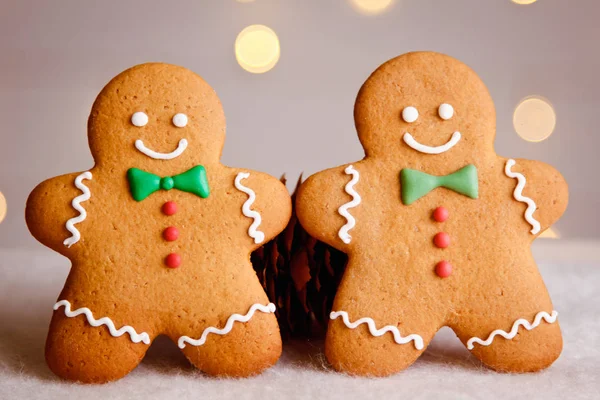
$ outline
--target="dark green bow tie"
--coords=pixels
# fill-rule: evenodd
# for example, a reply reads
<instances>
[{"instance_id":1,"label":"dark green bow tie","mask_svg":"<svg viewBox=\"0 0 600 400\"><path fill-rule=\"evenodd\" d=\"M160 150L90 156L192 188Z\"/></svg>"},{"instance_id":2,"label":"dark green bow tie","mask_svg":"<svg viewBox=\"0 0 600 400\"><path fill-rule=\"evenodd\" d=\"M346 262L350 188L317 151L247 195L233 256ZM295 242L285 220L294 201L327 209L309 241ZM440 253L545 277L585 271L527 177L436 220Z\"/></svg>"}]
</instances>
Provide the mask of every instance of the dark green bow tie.
<instances>
[{"instance_id":1,"label":"dark green bow tie","mask_svg":"<svg viewBox=\"0 0 600 400\"><path fill-rule=\"evenodd\" d=\"M401 172L401 189L402 201L405 205L409 205L427 194L431 191L439 187L444 187L474 199L478 198L478 184L477 169L472 163L455 172L444 176L436 176L432 175L412 169L403 169Z\"/></svg>"},{"instance_id":2,"label":"dark green bow tie","mask_svg":"<svg viewBox=\"0 0 600 400\"><path fill-rule=\"evenodd\" d=\"M160 189L166 190L175 189L195 194L200 197L205 198L209 196L210 192L206 171L203 166L198 165L183 173L173 176L162 177L136 168L132 168L127 171L127 176L132 196L136 201L141 201Z\"/></svg>"}]
</instances>

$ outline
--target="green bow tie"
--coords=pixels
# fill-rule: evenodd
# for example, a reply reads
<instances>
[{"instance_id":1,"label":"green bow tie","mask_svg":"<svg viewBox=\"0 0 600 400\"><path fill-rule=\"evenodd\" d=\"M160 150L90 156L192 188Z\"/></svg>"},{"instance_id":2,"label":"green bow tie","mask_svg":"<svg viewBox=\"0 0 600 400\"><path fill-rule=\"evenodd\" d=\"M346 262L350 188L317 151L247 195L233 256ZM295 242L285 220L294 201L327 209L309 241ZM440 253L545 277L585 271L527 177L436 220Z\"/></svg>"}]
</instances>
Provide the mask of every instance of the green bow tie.
<instances>
[{"instance_id":1,"label":"green bow tie","mask_svg":"<svg viewBox=\"0 0 600 400\"><path fill-rule=\"evenodd\" d=\"M477 169L472 163L451 174L443 176L436 176L415 170L411 169L403 169L400 174L401 182L401 191L402 201L405 205L409 205L427 194L431 191L439 187L444 187L474 199L478 198L478 184Z\"/></svg>"},{"instance_id":2,"label":"green bow tie","mask_svg":"<svg viewBox=\"0 0 600 400\"><path fill-rule=\"evenodd\" d=\"M127 171L127 176L132 196L138 202L143 200L160 189L169 190L174 188L183 191L195 194L200 197L205 198L209 196L210 192L206 171L203 166L198 165L181 174L173 176L162 177L136 168L132 168Z\"/></svg>"}]
</instances>

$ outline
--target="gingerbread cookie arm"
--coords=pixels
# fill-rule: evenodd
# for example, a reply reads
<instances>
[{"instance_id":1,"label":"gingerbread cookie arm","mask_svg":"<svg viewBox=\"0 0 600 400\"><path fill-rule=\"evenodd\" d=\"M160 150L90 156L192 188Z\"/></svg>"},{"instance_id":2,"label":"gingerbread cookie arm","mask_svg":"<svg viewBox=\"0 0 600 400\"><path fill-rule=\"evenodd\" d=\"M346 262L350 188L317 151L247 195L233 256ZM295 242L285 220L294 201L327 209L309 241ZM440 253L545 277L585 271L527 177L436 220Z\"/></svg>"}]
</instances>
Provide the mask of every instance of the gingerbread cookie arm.
<instances>
[{"instance_id":1,"label":"gingerbread cookie arm","mask_svg":"<svg viewBox=\"0 0 600 400\"><path fill-rule=\"evenodd\" d=\"M360 206L362 200L361 196L360 177L361 169L359 162L323 171L309 177L298 189L296 200L296 211L300 222L310 235L334 247L342 250L352 243L352 234L357 225L356 214L356 208Z\"/></svg>"},{"instance_id":2,"label":"gingerbread cookie arm","mask_svg":"<svg viewBox=\"0 0 600 400\"><path fill-rule=\"evenodd\" d=\"M248 221L247 233L253 244L253 248L258 248L272 239L284 229L291 217L291 197L284 184L272 176L251 170L235 169L233 175L233 184L235 189L244 194L244 201L239 206L239 211Z\"/></svg>"},{"instance_id":3,"label":"gingerbread cookie arm","mask_svg":"<svg viewBox=\"0 0 600 400\"><path fill-rule=\"evenodd\" d=\"M547 229L559 219L566 209L568 202L568 186L562 175L550 165L537 161L521 159L506 159L504 166L504 172L507 177L514 180L513 198L517 201L524 203L523 216L529 224L530 232L534 235L538 235Z\"/></svg>"},{"instance_id":4,"label":"gingerbread cookie arm","mask_svg":"<svg viewBox=\"0 0 600 400\"><path fill-rule=\"evenodd\" d=\"M81 240L80 224L84 223L87 214L86 203L91 197L91 188L92 172L82 172L64 175L44 181L33 190L27 201L25 213L27 225L32 235L43 244L62 254L66 254L71 246L76 245Z\"/></svg>"}]
</instances>

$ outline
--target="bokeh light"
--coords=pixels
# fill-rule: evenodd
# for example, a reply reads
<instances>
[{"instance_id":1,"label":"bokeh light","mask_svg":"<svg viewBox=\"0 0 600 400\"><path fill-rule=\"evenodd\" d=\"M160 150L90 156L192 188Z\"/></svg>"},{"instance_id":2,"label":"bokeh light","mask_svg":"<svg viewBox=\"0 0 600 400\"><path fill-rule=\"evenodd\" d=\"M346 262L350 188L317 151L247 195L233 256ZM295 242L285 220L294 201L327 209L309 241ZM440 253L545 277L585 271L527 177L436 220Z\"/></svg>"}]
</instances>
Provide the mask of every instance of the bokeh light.
<instances>
[{"instance_id":1,"label":"bokeh light","mask_svg":"<svg viewBox=\"0 0 600 400\"><path fill-rule=\"evenodd\" d=\"M537 1L538 0L511 0L513 3L521 5L528 5L533 3Z\"/></svg>"},{"instance_id":2,"label":"bokeh light","mask_svg":"<svg viewBox=\"0 0 600 400\"><path fill-rule=\"evenodd\" d=\"M278 62L280 55L280 45L279 40L275 32L267 26L261 25L251 25L242 30L237 37L235 43L235 53L237 61L242 68L252 73L263 73L272 69Z\"/></svg>"},{"instance_id":3,"label":"bokeh light","mask_svg":"<svg viewBox=\"0 0 600 400\"><path fill-rule=\"evenodd\" d=\"M0 191L0 223L4 219L6 215L7 207L6 200L2 193Z\"/></svg>"},{"instance_id":4,"label":"bokeh light","mask_svg":"<svg viewBox=\"0 0 600 400\"><path fill-rule=\"evenodd\" d=\"M369 15L374 15L379 14L385 11L390 8L390 6L394 4L395 0L350 0L353 7L358 11L364 14Z\"/></svg>"},{"instance_id":5,"label":"bokeh light","mask_svg":"<svg viewBox=\"0 0 600 400\"><path fill-rule=\"evenodd\" d=\"M555 229L551 228L548 228L548 229L541 233L539 237L542 238L557 239L560 237L558 233Z\"/></svg>"},{"instance_id":6,"label":"bokeh light","mask_svg":"<svg viewBox=\"0 0 600 400\"><path fill-rule=\"evenodd\" d=\"M522 100L517 106L513 115L513 124L516 131L523 139L532 142L539 142L548 138L554 130L556 123L556 115L554 109L549 101L539 96L531 96Z\"/></svg>"}]
</instances>

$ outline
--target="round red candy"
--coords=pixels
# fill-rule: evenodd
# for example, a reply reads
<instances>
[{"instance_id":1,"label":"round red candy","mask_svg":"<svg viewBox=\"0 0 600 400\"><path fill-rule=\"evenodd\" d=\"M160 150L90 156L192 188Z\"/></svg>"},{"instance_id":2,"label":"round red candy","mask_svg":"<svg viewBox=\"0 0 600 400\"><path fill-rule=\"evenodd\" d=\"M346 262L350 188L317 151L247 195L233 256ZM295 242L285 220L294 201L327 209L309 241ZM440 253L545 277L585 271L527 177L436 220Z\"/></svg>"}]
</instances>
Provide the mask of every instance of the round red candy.
<instances>
[{"instance_id":1,"label":"round red candy","mask_svg":"<svg viewBox=\"0 0 600 400\"><path fill-rule=\"evenodd\" d=\"M177 205L176 203L172 201L167 201L169 202L164 203L162 207L162 211L165 215L169 216L174 215L177 211Z\"/></svg>"},{"instance_id":2,"label":"round red candy","mask_svg":"<svg viewBox=\"0 0 600 400\"><path fill-rule=\"evenodd\" d=\"M447 233L443 232L439 232L434 236L433 241L435 245L439 248L447 248L450 244L450 237Z\"/></svg>"},{"instance_id":3,"label":"round red candy","mask_svg":"<svg viewBox=\"0 0 600 400\"><path fill-rule=\"evenodd\" d=\"M181 264L181 256L175 253L171 253L166 257L165 262L166 266L170 268L178 268Z\"/></svg>"},{"instance_id":4,"label":"round red candy","mask_svg":"<svg viewBox=\"0 0 600 400\"><path fill-rule=\"evenodd\" d=\"M441 261L437 263L435 267L435 271L438 276L442 278L445 278L450 276L452 272L452 265L447 261Z\"/></svg>"},{"instance_id":5,"label":"round red candy","mask_svg":"<svg viewBox=\"0 0 600 400\"><path fill-rule=\"evenodd\" d=\"M163 232L163 238L168 241L173 241L177 240L179 236L179 232L177 228L171 226L171 227L166 228Z\"/></svg>"},{"instance_id":6,"label":"round red candy","mask_svg":"<svg viewBox=\"0 0 600 400\"><path fill-rule=\"evenodd\" d=\"M442 207L438 207L434 210L433 215L433 217L435 221L439 222L443 222L447 220L449 216L449 212L446 208Z\"/></svg>"}]
</instances>

